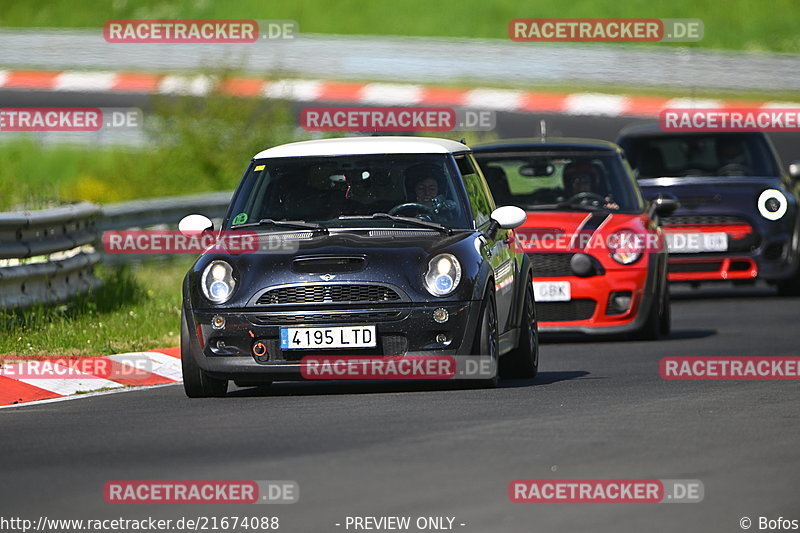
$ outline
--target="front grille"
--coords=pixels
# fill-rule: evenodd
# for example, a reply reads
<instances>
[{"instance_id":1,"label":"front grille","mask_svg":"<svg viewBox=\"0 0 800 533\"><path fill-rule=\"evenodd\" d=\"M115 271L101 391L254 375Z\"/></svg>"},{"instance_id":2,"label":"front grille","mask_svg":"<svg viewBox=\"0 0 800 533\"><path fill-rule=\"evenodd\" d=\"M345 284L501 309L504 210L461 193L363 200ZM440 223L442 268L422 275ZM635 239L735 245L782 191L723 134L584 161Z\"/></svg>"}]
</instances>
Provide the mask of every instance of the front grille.
<instances>
[{"instance_id":1,"label":"front grille","mask_svg":"<svg viewBox=\"0 0 800 533\"><path fill-rule=\"evenodd\" d=\"M573 253L541 252L537 253L529 253L528 255L532 263L534 277L548 277L569 276L573 275L570 263Z\"/></svg>"},{"instance_id":2,"label":"front grille","mask_svg":"<svg viewBox=\"0 0 800 533\"><path fill-rule=\"evenodd\" d=\"M752 266L749 261L731 261L729 269L731 271L746 271L750 270Z\"/></svg>"},{"instance_id":3,"label":"front grille","mask_svg":"<svg viewBox=\"0 0 800 533\"><path fill-rule=\"evenodd\" d=\"M741 224L750 224L744 219L736 216L722 215L681 215L661 218L664 226L697 225Z\"/></svg>"},{"instance_id":4,"label":"front grille","mask_svg":"<svg viewBox=\"0 0 800 533\"><path fill-rule=\"evenodd\" d=\"M596 301L591 299L577 299L566 302L536 302L536 309L537 319L542 322L558 322L582 320L587 320L593 316L596 306Z\"/></svg>"},{"instance_id":5,"label":"front grille","mask_svg":"<svg viewBox=\"0 0 800 533\"><path fill-rule=\"evenodd\" d=\"M341 303L367 303L400 301L401 297L394 289L379 285L354 284L316 284L284 287L267 290L257 300L256 305L312 304Z\"/></svg>"},{"instance_id":6,"label":"front grille","mask_svg":"<svg viewBox=\"0 0 800 533\"><path fill-rule=\"evenodd\" d=\"M722 261L710 261L708 262L673 263L668 265L668 271L671 273L688 273L715 272L720 270L722 266Z\"/></svg>"},{"instance_id":7,"label":"front grille","mask_svg":"<svg viewBox=\"0 0 800 533\"><path fill-rule=\"evenodd\" d=\"M402 318L402 311L389 311L387 312L340 313L290 314L279 314L257 315L250 318L252 323L260 326L278 324L314 324L318 323L379 322L395 320Z\"/></svg>"}]
</instances>

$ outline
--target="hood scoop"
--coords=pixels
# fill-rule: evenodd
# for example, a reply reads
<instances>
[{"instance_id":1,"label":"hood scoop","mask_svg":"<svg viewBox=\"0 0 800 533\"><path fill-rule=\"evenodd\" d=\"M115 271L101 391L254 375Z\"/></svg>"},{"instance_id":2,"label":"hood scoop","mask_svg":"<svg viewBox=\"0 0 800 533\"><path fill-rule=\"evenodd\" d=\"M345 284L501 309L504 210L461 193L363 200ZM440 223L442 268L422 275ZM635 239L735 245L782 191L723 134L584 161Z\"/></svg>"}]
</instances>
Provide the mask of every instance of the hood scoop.
<instances>
[{"instance_id":1,"label":"hood scoop","mask_svg":"<svg viewBox=\"0 0 800 533\"><path fill-rule=\"evenodd\" d=\"M333 274L340 273L358 272L365 268L366 262L364 257L352 256L312 256L297 258L292 261L292 271L296 273L315 274L322 274L329 273Z\"/></svg>"}]
</instances>

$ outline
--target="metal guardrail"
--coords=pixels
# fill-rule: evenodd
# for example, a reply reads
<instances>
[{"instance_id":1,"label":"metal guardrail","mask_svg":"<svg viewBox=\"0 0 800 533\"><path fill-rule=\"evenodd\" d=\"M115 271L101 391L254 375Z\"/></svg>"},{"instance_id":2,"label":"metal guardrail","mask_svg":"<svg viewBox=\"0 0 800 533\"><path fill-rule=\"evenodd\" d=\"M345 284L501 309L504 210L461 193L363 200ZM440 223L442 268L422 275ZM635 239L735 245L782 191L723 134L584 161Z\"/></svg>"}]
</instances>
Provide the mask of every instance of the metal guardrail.
<instances>
[{"instance_id":1,"label":"metal guardrail","mask_svg":"<svg viewBox=\"0 0 800 533\"><path fill-rule=\"evenodd\" d=\"M180 219L189 214L201 213L215 221L215 226L224 217L232 192L221 192L196 195L135 201L99 206L88 202L50 209L35 211L0 213L0 309L26 308L37 305L59 304L99 286L101 281L94 276L94 266L101 261L114 263L136 260L153 256L107 254L95 249L103 231L152 228L176 228Z\"/></svg>"},{"instance_id":2,"label":"metal guardrail","mask_svg":"<svg viewBox=\"0 0 800 533\"><path fill-rule=\"evenodd\" d=\"M7 309L59 303L99 285L99 280L93 275L93 266L101 259L91 246L97 239L96 220L102 212L98 206L87 202L73 205L38 211L30 211L11 213L0 213L0 294L0 308Z\"/></svg>"},{"instance_id":3,"label":"metal guardrail","mask_svg":"<svg viewBox=\"0 0 800 533\"><path fill-rule=\"evenodd\" d=\"M99 233L112 230L147 229L176 229L180 220L189 214L202 214L210 218L218 229L226 213L232 192L218 192L212 193L116 203L103 206L103 216L98 225ZM103 262L113 264L132 262L167 256L131 254L109 254L101 250Z\"/></svg>"},{"instance_id":4,"label":"metal guardrail","mask_svg":"<svg viewBox=\"0 0 800 533\"><path fill-rule=\"evenodd\" d=\"M140 200L106 205L102 207L102 218L98 224L99 231L131 229L136 228L140 229L157 226L177 227L178 222L185 216L196 213L203 214L214 220L215 224L224 217L228 207L232 192L216 192L212 193L145 200Z\"/></svg>"}]
</instances>

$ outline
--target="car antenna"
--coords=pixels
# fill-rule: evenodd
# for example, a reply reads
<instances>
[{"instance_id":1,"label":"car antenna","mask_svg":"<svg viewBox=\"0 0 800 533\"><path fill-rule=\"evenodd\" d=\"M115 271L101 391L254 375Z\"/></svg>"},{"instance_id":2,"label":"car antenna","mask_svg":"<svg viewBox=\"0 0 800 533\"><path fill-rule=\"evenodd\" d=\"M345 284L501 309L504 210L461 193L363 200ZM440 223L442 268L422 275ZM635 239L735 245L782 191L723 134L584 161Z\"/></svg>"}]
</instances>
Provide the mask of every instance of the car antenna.
<instances>
[{"instance_id":1,"label":"car antenna","mask_svg":"<svg viewBox=\"0 0 800 533\"><path fill-rule=\"evenodd\" d=\"M461 138L459 141L461 144L466 145L467 143L466 144L466 140L465 138Z\"/></svg>"},{"instance_id":2,"label":"car antenna","mask_svg":"<svg viewBox=\"0 0 800 533\"><path fill-rule=\"evenodd\" d=\"M541 141L542 143L546 142L547 131L546 126L546 122L543 118L540 121L540 131Z\"/></svg>"}]
</instances>

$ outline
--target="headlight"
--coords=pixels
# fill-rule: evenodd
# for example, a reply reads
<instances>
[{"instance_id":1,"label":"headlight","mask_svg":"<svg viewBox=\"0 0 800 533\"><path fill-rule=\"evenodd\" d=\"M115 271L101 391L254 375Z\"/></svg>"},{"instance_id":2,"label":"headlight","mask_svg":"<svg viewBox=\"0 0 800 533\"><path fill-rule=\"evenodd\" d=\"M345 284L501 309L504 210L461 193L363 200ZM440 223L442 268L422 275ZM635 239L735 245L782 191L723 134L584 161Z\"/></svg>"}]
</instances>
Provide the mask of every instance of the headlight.
<instances>
[{"instance_id":1,"label":"headlight","mask_svg":"<svg viewBox=\"0 0 800 533\"><path fill-rule=\"evenodd\" d=\"M641 257L644 246L643 237L632 231L627 230L623 230L610 235L607 242L611 258L617 262L624 265L629 265L634 263Z\"/></svg>"},{"instance_id":2,"label":"headlight","mask_svg":"<svg viewBox=\"0 0 800 533\"><path fill-rule=\"evenodd\" d=\"M428 269L424 279L425 286L429 293L435 296L445 296L453 292L459 284L461 277L461 267L457 258L451 254L439 254L431 259L428 265Z\"/></svg>"},{"instance_id":3,"label":"headlight","mask_svg":"<svg viewBox=\"0 0 800 533\"><path fill-rule=\"evenodd\" d=\"M203 272L201 280L201 286L204 296L210 301L217 304L223 303L229 300L233 292L235 285L235 281L232 275L232 267L225 261L218 260L210 263Z\"/></svg>"},{"instance_id":4,"label":"headlight","mask_svg":"<svg viewBox=\"0 0 800 533\"><path fill-rule=\"evenodd\" d=\"M762 192L758 199L757 204L760 214L765 218L769 220L777 220L784 216L788 208L788 201L785 195L780 191L776 189L767 189Z\"/></svg>"}]
</instances>

